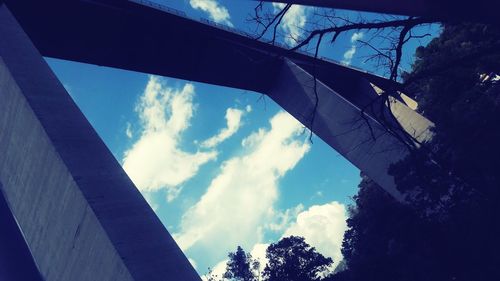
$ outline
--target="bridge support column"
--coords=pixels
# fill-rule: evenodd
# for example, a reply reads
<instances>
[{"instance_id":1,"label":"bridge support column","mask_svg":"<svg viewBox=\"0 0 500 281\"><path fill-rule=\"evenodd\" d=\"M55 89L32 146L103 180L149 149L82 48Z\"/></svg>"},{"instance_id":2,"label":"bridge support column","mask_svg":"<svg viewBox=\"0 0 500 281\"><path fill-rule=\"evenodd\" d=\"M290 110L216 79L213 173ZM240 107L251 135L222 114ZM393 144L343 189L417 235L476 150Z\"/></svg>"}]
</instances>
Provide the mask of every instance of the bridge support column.
<instances>
[{"instance_id":1,"label":"bridge support column","mask_svg":"<svg viewBox=\"0 0 500 281\"><path fill-rule=\"evenodd\" d=\"M122 281L189 280L201 280L172 238L75 104L39 53L5 6L0 4L0 176L1 190L11 213L17 222L38 270L44 280L51 281L118 280Z\"/></svg>"},{"instance_id":2,"label":"bridge support column","mask_svg":"<svg viewBox=\"0 0 500 281\"><path fill-rule=\"evenodd\" d=\"M362 116L360 108L316 78L316 92L314 79L312 75L288 59L285 59L278 76L272 88L267 93L270 97L303 124L307 126L317 135L398 200L403 200L402 194L396 188L393 177L388 174L388 169L390 165L397 162L409 154L405 145L392 135L386 132L385 128L375 119L368 115ZM405 130L420 141L428 140L431 136L430 129L433 123L396 100L392 106L394 113ZM367 83L365 89L374 91L367 81L361 80L357 83ZM317 98L318 101L313 123L312 120Z\"/></svg>"}]
</instances>

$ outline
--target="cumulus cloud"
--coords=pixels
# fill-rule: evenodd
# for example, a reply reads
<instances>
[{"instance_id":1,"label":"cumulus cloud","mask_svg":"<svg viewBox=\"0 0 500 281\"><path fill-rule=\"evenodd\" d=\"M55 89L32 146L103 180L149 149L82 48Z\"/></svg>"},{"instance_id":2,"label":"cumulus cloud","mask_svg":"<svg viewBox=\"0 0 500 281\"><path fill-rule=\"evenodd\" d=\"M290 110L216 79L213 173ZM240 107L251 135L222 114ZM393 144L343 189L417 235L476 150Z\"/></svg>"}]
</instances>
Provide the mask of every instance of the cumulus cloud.
<instances>
[{"instance_id":1,"label":"cumulus cloud","mask_svg":"<svg viewBox=\"0 0 500 281\"><path fill-rule=\"evenodd\" d=\"M212 259L221 259L223 254L235 249L238 244L247 249L262 239L262 226L272 219L273 207L278 198L278 190L279 180L298 163L308 151L310 146L306 139L300 136L302 131L302 125L287 113L281 111L270 120L271 128L267 129L262 128L249 136L242 141L243 155L232 158L224 162L219 173L211 182L206 192L197 203L193 206L183 215L180 226L180 232L175 235L176 240L182 249L186 250L194 247L199 251L209 254L213 253Z\"/></svg>"},{"instance_id":2,"label":"cumulus cloud","mask_svg":"<svg viewBox=\"0 0 500 281\"><path fill-rule=\"evenodd\" d=\"M216 158L217 154L215 151L189 153L180 149L181 135L190 125L190 121L193 115L194 107L192 98L195 92L194 86L188 83L182 89L170 89L159 78L151 76L136 108L141 123L140 138L124 153L123 164L124 169L141 192L150 192L165 188L171 201L180 191L181 185L196 174L200 166Z\"/></svg>"},{"instance_id":3,"label":"cumulus cloud","mask_svg":"<svg viewBox=\"0 0 500 281\"><path fill-rule=\"evenodd\" d=\"M347 225L346 221L347 217L346 207L342 204L334 201L330 203L322 205L312 205L309 209L298 214L295 222L290 225L284 232L283 237L287 237L292 235L304 237L307 243L316 248L318 252L333 259L334 263L332 270L336 267L343 258L341 252L343 237L344 233L347 229Z\"/></svg>"},{"instance_id":4,"label":"cumulus cloud","mask_svg":"<svg viewBox=\"0 0 500 281\"><path fill-rule=\"evenodd\" d=\"M364 35L363 32L355 32L351 37L351 43L355 43L357 41L362 39Z\"/></svg>"},{"instance_id":5,"label":"cumulus cloud","mask_svg":"<svg viewBox=\"0 0 500 281\"><path fill-rule=\"evenodd\" d=\"M258 260L260 263L262 269L261 272L267 263L266 253L267 247L268 249L269 244L259 243L257 244L255 244L250 252L253 258Z\"/></svg>"},{"instance_id":6,"label":"cumulus cloud","mask_svg":"<svg viewBox=\"0 0 500 281\"><path fill-rule=\"evenodd\" d=\"M356 54L356 47L357 46L353 45L344 53L343 57L343 61L342 62L347 65L350 65L352 61L352 57L353 59L355 52Z\"/></svg>"},{"instance_id":7,"label":"cumulus cloud","mask_svg":"<svg viewBox=\"0 0 500 281\"><path fill-rule=\"evenodd\" d=\"M362 39L364 35L362 32L355 32L351 37L351 47L344 53L342 62L347 65L350 65L355 54L357 49L356 44L357 41Z\"/></svg>"},{"instance_id":8,"label":"cumulus cloud","mask_svg":"<svg viewBox=\"0 0 500 281\"><path fill-rule=\"evenodd\" d=\"M227 108L225 118L227 123L227 127L221 130L220 130L218 134L206 140L201 143L201 147L208 148L212 148L216 146L233 135L233 134L237 132L241 125L241 119L244 113L242 110L231 108Z\"/></svg>"},{"instance_id":9,"label":"cumulus cloud","mask_svg":"<svg viewBox=\"0 0 500 281\"><path fill-rule=\"evenodd\" d=\"M292 235L304 237L306 242L310 245L316 248L317 251L325 256L332 258L334 262L333 267L329 269L333 271L338 265L343 258L341 252L342 244L344 233L347 229L347 213L344 205L335 201L322 205L314 205L305 211L302 203L297 206L275 214L280 224L274 225L276 228L270 230L282 231L281 238L288 237ZM269 245L265 243L256 243L250 250L251 256L260 261L260 272L262 272L268 261L266 257L266 251ZM216 264L213 268L213 272L219 275L225 273L225 266L227 259Z\"/></svg>"},{"instance_id":10,"label":"cumulus cloud","mask_svg":"<svg viewBox=\"0 0 500 281\"><path fill-rule=\"evenodd\" d=\"M155 201L151 194L144 192L146 193L142 193L142 194L144 198L150 206L155 212L159 209L159 206Z\"/></svg>"},{"instance_id":11,"label":"cumulus cloud","mask_svg":"<svg viewBox=\"0 0 500 281\"><path fill-rule=\"evenodd\" d=\"M304 210L304 205L300 204L296 206L296 207L288 209L284 211L275 211L274 216L275 220L266 225L266 229L279 233L285 230L292 222L297 216L300 213Z\"/></svg>"},{"instance_id":12,"label":"cumulus cloud","mask_svg":"<svg viewBox=\"0 0 500 281\"><path fill-rule=\"evenodd\" d=\"M228 11L225 7L221 5L215 0L190 0L190 4L192 8L200 10L208 14L211 19L216 22L225 24L230 26L234 26L233 25L230 20L230 15Z\"/></svg>"},{"instance_id":13,"label":"cumulus cloud","mask_svg":"<svg viewBox=\"0 0 500 281\"><path fill-rule=\"evenodd\" d=\"M282 30L286 33L285 42L291 45L295 45L302 35L303 33L303 29L306 24L307 18L307 7L299 5L292 5L283 18L280 25ZM273 6L276 13L280 11L286 6L282 3L273 3Z\"/></svg>"},{"instance_id":14,"label":"cumulus cloud","mask_svg":"<svg viewBox=\"0 0 500 281\"><path fill-rule=\"evenodd\" d=\"M226 271L226 268L228 260L226 259L222 261L221 261L211 268L212 272L211 271L211 276L215 278L215 280L222 280L222 277ZM208 281L213 280L205 276L201 276L202 281Z\"/></svg>"},{"instance_id":15,"label":"cumulus cloud","mask_svg":"<svg viewBox=\"0 0 500 281\"><path fill-rule=\"evenodd\" d=\"M126 128L125 134L126 132L126 136L129 138L132 138L133 136L132 127L131 129L131 125L128 121L127 123Z\"/></svg>"}]
</instances>

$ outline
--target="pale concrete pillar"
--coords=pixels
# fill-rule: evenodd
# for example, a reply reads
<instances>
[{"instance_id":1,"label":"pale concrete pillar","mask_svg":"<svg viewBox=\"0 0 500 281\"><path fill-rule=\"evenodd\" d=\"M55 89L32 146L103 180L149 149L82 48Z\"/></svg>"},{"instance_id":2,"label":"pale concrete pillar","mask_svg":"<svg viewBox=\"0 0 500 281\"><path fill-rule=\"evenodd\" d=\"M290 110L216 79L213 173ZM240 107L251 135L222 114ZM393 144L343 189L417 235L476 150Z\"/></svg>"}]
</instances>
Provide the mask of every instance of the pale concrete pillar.
<instances>
[{"instance_id":1,"label":"pale concrete pillar","mask_svg":"<svg viewBox=\"0 0 500 281\"><path fill-rule=\"evenodd\" d=\"M288 59L285 59L278 76L272 88L267 94L275 101L304 125L308 127L323 140L398 200L402 200L403 196L396 188L393 177L388 174L388 169L390 165L397 162L407 156L409 152L405 146L392 135L387 133L379 121L369 115L362 116L360 108L332 89L317 79L315 94L314 79L312 75ZM430 129L433 123L398 101L394 101L392 106L394 113L408 133L422 141L429 140L431 136ZM313 124L311 129L311 120L316 102L316 93L318 96L318 104ZM368 90L374 90L366 80ZM373 96L366 93L367 98ZM363 84L363 79L358 82Z\"/></svg>"},{"instance_id":2,"label":"pale concrete pillar","mask_svg":"<svg viewBox=\"0 0 500 281\"><path fill-rule=\"evenodd\" d=\"M54 74L5 6L0 5L0 180L6 201L20 228L40 274L47 281L98 281L114 280L118 281L201 280L180 249L123 170L67 93Z\"/></svg>"}]
</instances>

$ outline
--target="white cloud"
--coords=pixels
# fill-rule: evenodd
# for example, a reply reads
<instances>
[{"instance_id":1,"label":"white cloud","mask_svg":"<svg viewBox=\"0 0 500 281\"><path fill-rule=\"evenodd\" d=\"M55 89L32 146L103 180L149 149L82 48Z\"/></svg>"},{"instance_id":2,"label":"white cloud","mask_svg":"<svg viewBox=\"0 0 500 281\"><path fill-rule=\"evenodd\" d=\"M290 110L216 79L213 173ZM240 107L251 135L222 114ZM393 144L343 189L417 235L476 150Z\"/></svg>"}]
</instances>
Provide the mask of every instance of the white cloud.
<instances>
[{"instance_id":1,"label":"white cloud","mask_svg":"<svg viewBox=\"0 0 500 281\"><path fill-rule=\"evenodd\" d=\"M252 110L252 106L251 105L247 105L246 108L245 107L247 113L250 113Z\"/></svg>"},{"instance_id":2,"label":"white cloud","mask_svg":"<svg viewBox=\"0 0 500 281\"><path fill-rule=\"evenodd\" d=\"M166 199L167 202L171 202L175 199L177 198L177 197L181 192L183 188L183 186L169 186L167 190L167 194Z\"/></svg>"},{"instance_id":3,"label":"white cloud","mask_svg":"<svg viewBox=\"0 0 500 281\"><path fill-rule=\"evenodd\" d=\"M180 232L175 235L176 240L183 250L195 247L197 251L209 254L213 253L212 259L221 259L223 254L233 250L239 245L247 249L262 239L262 227L272 219L273 207L278 198L278 188L279 180L298 163L311 147L305 138L298 138L302 131L302 125L287 113L281 111L270 120L271 128L267 130L262 128L241 141L245 152L242 156L232 158L224 162L219 173L211 182L206 192L197 203L188 210L182 217Z\"/></svg>"},{"instance_id":4,"label":"white cloud","mask_svg":"<svg viewBox=\"0 0 500 281\"><path fill-rule=\"evenodd\" d=\"M223 129L216 135L206 140L201 143L201 147L208 148L212 148L216 146L237 132L240 127L241 123L241 119L244 112L241 110L232 108L228 108L225 116L227 124L227 127Z\"/></svg>"},{"instance_id":5,"label":"white cloud","mask_svg":"<svg viewBox=\"0 0 500 281\"><path fill-rule=\"evenodd\" d=\"M250 253L254 259L256 259L261 263L261 267L265 266L266 263L267 265L266 251L269 245L270 244L257 243L259 244L255 244Z\"/></svg>"},{"instance_id":6,"label":"white cloud","mask_svg":"<svg viewBox=\"0 0 500 281\"><path fill-rule=\"evenodd\" d=\"M357 41L362 39L364 35L364 33L362 32L355 32L351 37L351 43L356 43Z\"/></svg>"},{"instance_id":7,"label":"white cloud","mask_svg":"<svg viewBox=\"0 0 500 281\"><path fill-rule=\"evenodd\" d=\"M280 25L282 30L286 32L285 42L291 45L297 44L297 40L299 40L303 33L303 29L306 24L307 16L307 7L299 5L292 5L286 13L283 18ZM286 5L282 3L273 3L273 5L275 12L281 11Z\"/></svg>"},{"instance_id":8,"label":"white cloud","mask_svg":"<svg viewBox=\"0 0 500 281\"><path fill-rule=\"evenodd\" d=\"M322 205L312 205L309 209L298 214L295 222L290 225L283 235L283 237L287 237L291 235L300 236L304 237L307 243L314 247L322 254L333 259L334 263L332 270L337 266L342 259L341 250L344 232L347 230L347 222L346 224L347 215L345 206L335 201Z\"/></svg>"},{"instance_id":9,"label":"white cloud","mask_svg":"<svg viewBox=\"0 0 500 281\"><path fill-rule=\"evenodd\" d=\"M133 136L133 133L131 127L131 123L129 122L127 122L126 128L126 132L125 132L127 137L130 138L134 137Z\"/></svg>"},{"instance_id":10,"label":"white cloud","mask_svg":"<svg viewBox=\"0 0 500 281\"><path fill-rule=\"evenodd\" d=\"M296 206L296 207L288 209L284 211L278 211L273 214L273 216L275 220L266 225L265 228L278 233L284 231L296 218L299 213L301 213L304 209L304 205L300 204Z\"/></svg>"},{"instance_id":11,"label":"white cloud","mask_svg":"<svg viewBox=\"0 0 500 281\"><path fill-rule=\"evenodd\" d=\"M215 0L190 0L190 4L192 8L201 10L209 14L210 18L216 22L225 24L230 26L234 26L233 25L230 20L230 15L228 11L225 7L221 5Z\"/></svg>"},{"instance_id":12,"label":"white cloud","mask_svg":"<svg viewBox=\"0 0 500 281\"><path fill-rule=\"evenodd\" d=\"M354 45L352 45L351 48L346 51L343 56L343 60L342 62L347 65L350 65L352 61L352 57L353 59L355 52L356 54L356 46Z\"/></svg>"},{"instance_id":13,"label":"white cloud","mask_svg":"<svg viewBox=\"0 0 500 281\"><path fill-rule=\"evenodd\" d=\"M228 260L226 259L222 261L221 261L211 268L212 272L211 276L212 275L217 280L222 280L222 277L226 270L226 268ZM206 277L208 276L201 276L202 281L206 281L210 280Z\"/></svg>"},{"instance_id":14,"label":"white cloud","mask_svg":"<svg viewBox=\"0 0 500 281\"><path fill-rule=\"evenodd\" d=\"M312 205L309 209L304 211L304 207L302 204L277 214L278 220L282 222L276 230L280 230L284 232L281 238L288 237L292 235L304 237L306 242L310 245L316 248L317 251L327 257L331 257L334 262L333 266L328 271L333 271L343 258L341 252L342 244L344 233L347 229L347 213L344 205L334 201L323 205ZM269 245L265 243L255 243L250 252L253 258L260 262L260 272L262 272L268 261L266 257L266 251ZM226 259L214 265L213 270L214 274L221 276L225 271L227 260Z\"/></svg>"},{"instance_id":15,"label":"white cloud","mask_svg":"<svg viewBox=\"0 0 500 281\"><path fill-rule=\"evenodd\" d=\"M277 214L279 224L271 224L270 230L278 231L282 231L283 234L280 238L288 237L292 235L304 237L307 243L316 248L317 251L325 256L332 258L334 262L333 267L329 270L334 270L335 268L343 258L341 252L342 244L344 233L347 229L347 214L345 206L335 201L322 205L312 205L309 209L304 211L304 207L302 204ZM251 251L252 257L260 259L262 270L267 262L267 260L264 255L269 244L262 244L256 243Z\"/></svg>"},{"instance_id":16,"label":"white cloud","mask_svg":"<svg viewBox=\"0 0 500 281\"><path fill-rule=\"evenodd\" d=\"M158 210L159 206L155 201L151 193L146 192L142 192L142 194L144 198L150 206L155 212Z\"/></svg>"},{"instance_id":17,"label":"white cloud","mask_svg":"<svg viewBox=\"0 0 500 281\"><path fill-rule=\"evenodd\" d=\"M347 65L350 65L355 54L357 49L356 44L357 41L362 39L364 35L363 32L355 32L351 37L350 42L351 40L351 47L344 53L342 62Z\"/></svg>"},{"instance_id":18,"label":"white cloud","mask_svg":"<svg viewBox=\"0 0 500 281\"><path fill-rule=\"evenodd\" d=\"M192 99L195 91L194 86L188 83L181 89L176 90L166 87L159 78L151 76L144 92L136 108L141 123L140 138L124 153L123 167L138 188L143 192L152 192L163 188L167 189L170 199L176 196L180 190L180 185L195 175L200 167L207 162L216 158L217 154L215 151L189 153L180 149L181 135L190 125L190 121L193 115L194 107Z\"/></svg>"},{"instance_id":19,"label":"white cloud","mask_svg":"<svg viewBox=\"0 0 500 281\"><path fill-rule=\"evenodd\" d=\"M270 244L268 244L259 243L254 245L251 251L251 254L253 258L258 260L260 264L258 272L262 273L265 267L268 262L268 260L266 256L266 251L269 245Z\"/></svg>"}]
</instances>

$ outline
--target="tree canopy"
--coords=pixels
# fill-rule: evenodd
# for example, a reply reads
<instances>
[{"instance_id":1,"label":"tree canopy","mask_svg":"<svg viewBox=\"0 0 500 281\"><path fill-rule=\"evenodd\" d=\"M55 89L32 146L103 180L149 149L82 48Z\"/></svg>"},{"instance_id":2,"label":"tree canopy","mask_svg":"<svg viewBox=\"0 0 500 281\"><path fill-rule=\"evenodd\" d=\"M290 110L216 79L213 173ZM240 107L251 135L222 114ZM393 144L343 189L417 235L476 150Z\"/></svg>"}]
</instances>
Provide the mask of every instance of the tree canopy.
<instances>
[{"instance_id":1,"label":"tree canopy","mask_svg":"<svg viewBox=\"0 0 500 281\"><path fill-rule=\"evenodd\" d=\"M285 280L292 281L300 281L319 280L322 278L321 274L326 272L333 263L332 259L325 257L316 251L316 249L305 242L304 238L296 236L291 236L282 239L278 242L270 245L266 251L266 255L268 262L263 272L264 280L271 281L281 281Z\"/></svg>"},{"instance_id":2,"label":"tree canopy","mask_svg":"<svg viewBox=\"0 0 500 281\"><path fill-rule=\"evenodd\" d=\"M267 261L260 261L254 258L243 250L239 245L235 251L228 254L228 261L226 265L226 270L221 279L212 273L211 269L205 278L209 281L231 280L246 281L256 281L260 280L267 281L312 281L323 280L325 275L329 274L333 262L331 258L325 257L308 244L303 237L295 236L292 236L283 238L277 242L269 245L266 251L266 257ZM267 262L263 271L260 273L261 263Z\"/></svg>"},{"instance_id":3,"label":"tree canopy","mask_svg":"<svg viewBox=\"0 0 500 281\"><path fill-rule=\"evenodd\" d=\"M391 172L395 177L398 189L408 195L406 204L397 203L368 178L363 179L348 221L349 230L345 234L342 252L348 269L330 277L334 280L500 280L500 256L500 222L498 218L500 211L500 146L500 129L500 87L497 74L500 70L500 27L482 24L461 23L444 25L440 36L433 40L428 46L417 49L415 63L411 72L404 75L405 84L419 103L419 111L435 123L434 138L422 148L391 168Z\"/></svg>"},{"instance_id":4,"label":"tree canopy","mask_svg":"<svg viewBox=\"0 0 500 281\"><path fill-rule=\"evenodd\" d=\"M258 280L258 276L253 273L259 268L259 263L257 260L253 259L251 255L246 253L240 246L238 246L236 252L227 254L229 259L226 265L226 271L222 277L232 280L245 281L251 281Z\"/></svg>"}]
</instances>

